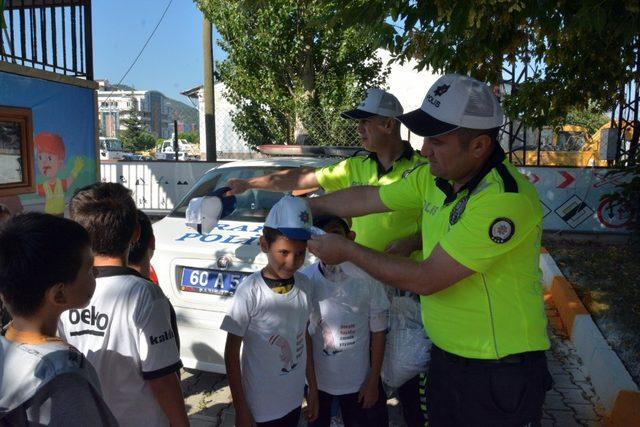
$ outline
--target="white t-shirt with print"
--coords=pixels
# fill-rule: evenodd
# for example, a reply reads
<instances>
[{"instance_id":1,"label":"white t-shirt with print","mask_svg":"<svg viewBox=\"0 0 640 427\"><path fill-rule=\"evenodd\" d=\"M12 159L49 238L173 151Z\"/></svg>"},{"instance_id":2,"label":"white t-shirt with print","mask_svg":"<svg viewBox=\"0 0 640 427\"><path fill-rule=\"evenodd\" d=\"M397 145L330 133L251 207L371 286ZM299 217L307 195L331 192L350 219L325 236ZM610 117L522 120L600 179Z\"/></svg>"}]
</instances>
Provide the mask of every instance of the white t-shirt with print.
<instances>
[{"instance_id":1,"label":"white t-shirt with print","mask_svg":"<svg viewBox=\"0 0 640 427\"><path fill-rule=\"evenodd\" d=\"M239 286L233 298L232 306L222 322L221 329L237 336L243 337L243 347L241 359L242 380L243 388L250 410L256 422L264 422L274 420L282 417L301 405L303 399L305 382L306 352L305 335L310 311L309 302L310 283L306 277L298 273L294 275L295 286L285 294L277 294L267 286L259 271L247 277Z\"/></svg>"},{"instance_id":2,"label":"white t-shirt with print","mask_svg":"<svg viewBox=\"0 0 640 427\"><path fill-rule=\"evenodd\" d=\"M326 278L320 270L320 266L318 262L303 269L302 273L308 276L313 285L312 298L313 302L309 329L312 340L315 371L319 390L334 395L340 395L358 392L366 378L370 368L370 332L379 332L387 329L389 320L389 302L382 284L369 276L355 277L343 273L338 266L326 266Z\"/></svg>"},{"instance_id":3,"label":"white t-shirt with print","mask_svg":"<svg viewBox=\"0 0 640 427\"><path fill-rule=\"evenodd\" d=\"M102 398L100 384L94 368L79 351L61 340L52 340L42 343L27 343L7 340L4 336L0 336L0 412L0 426L39 426L50 425L54 426L81 427L89 425L99 427L103 426L116 427L118 423Z\"/></svg>"},{"instance_id":4,"label":"white t-shirt with print","mask_svg":"<svg viewBox=\"0 0 640 427\"><path fill-rule=\"evenodd\" d=\"M159 287L144 279L128 268L116 267L99 267L95 292L88 306L83 309L70 310L62 314L59 324L59 336L74 346L86 356L96 369L102 385L104 399L121 426L169 426L168 419L157 402L148 384L148 380L162 377L172 372L178 372L182 365L171 325L169 302Z\"/></svg>"}]
</instances>

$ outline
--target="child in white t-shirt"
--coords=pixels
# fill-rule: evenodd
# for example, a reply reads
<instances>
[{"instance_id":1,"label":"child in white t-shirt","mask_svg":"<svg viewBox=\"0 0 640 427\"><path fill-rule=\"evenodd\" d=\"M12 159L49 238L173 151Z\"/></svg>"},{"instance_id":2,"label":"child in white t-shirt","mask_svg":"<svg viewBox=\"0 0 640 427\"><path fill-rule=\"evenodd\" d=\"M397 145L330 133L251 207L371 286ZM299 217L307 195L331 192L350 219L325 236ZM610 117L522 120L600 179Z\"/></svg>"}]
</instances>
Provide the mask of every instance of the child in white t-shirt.
<instances>
[{"instance_id":1,"label":"child in white t-shirt","mask_svg":"<svg viewBox=\"0 0 640 427\"><path fill-rule=\"evenodd\" d=\"M38 426L43 425L76 427L87 426L118 426L117 422L103 399L102 388L94 367L76 348L55 336L58 319L64 310L84 307L90 300L95 288L93 257L89 235L81 226L71 220L42 213L31 212L11 218L0 230L0 294L14 320L0 332L0 426Z\"/></svg>"},{"instance_id":2,"label":"child in white t-shirt","mask_svg":"<svg viewBox=\"0 0 640 427\"><path fill-rule=\"evenodd\" d=\"M84 227L89 233L95 258L96 274L96 289L87 307L82 310L69 310L61 316L58 326L58 335L80 350L95 367L102 384L105 401L122 427L155 426L188 426L189 422L182 394L179 374L182 364L171 321L169 301L158 286L154 285L128 266L128 256L131 244L137 241L140 230L138 225L137 210L130 191L120 184L110 183L95 183L77 192L70 201L69 208L72 219Z\"/></svg>"},{"instance_id":3,"label":"child in white t-shirt","mask_svg":"<svg viewBox=\"0 0 640 427\"><path fill-rule=\"evenodd\" d=\"M381 388L380 374L385 348L385 336L389 319L389 303L383 285L364 273L356 275L349 270L340 266L329 266L319 261L301 271L313 282L313 305L311 314L310 331L313 347L315 368L319 393L319 415L317 420L309 425L316 427L328 427L330 423L332 401L338 399L345 426L388 426L388 417L384 392ZM355 236L346 220L331 216L321 216L314 219L314 225L328 233L337 233L353 240Z\"/></svg>"},{"instance_id":4,"label":"child in white t-shirt","mask_svg":"<svg viewBox=\"0 0 640 427\"><path fill-rule=\"evenodd\" d=\"M307 418L311 421L317 417L317 391L313 365L313 351L306 351L310 341L307 330L311 302L309 297L311 284L307 278L297 272L304 262L306 254L306 243L310 237L311 215L305 200L286 196L274 205L266 219L260 245L269 262L265 268L249 276L239 285L233 298L232 305L220 328L228 332L225 350L225 362L236 415L236 426L298 426L306 379L309 386L307 401L309 410ZM244 349L240 358L240 346Z\"/></svg>"}]
</instances>

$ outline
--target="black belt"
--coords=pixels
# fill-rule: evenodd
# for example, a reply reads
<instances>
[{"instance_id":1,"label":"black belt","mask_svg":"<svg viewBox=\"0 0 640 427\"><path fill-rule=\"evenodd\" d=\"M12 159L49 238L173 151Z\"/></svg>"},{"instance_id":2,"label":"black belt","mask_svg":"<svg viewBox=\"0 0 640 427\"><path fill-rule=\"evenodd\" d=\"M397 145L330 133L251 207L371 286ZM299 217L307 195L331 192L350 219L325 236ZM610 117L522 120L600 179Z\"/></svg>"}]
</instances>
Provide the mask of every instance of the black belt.
<instances>
[{"instance_id":1,"label":"black belt","mask_svg":"<svg viewBox=\"0 0 640 427\"><path fill-rule=\"evenodd\" d=\"M480 359L468 358L451 353L441 349L433 344L431 352L438 352L447 360L454 363L470 365L515 365L522 364L528 361L537 359L544 356L544 351L535 351L512 354L499 359Z\"/></svg>"}]
</instances>

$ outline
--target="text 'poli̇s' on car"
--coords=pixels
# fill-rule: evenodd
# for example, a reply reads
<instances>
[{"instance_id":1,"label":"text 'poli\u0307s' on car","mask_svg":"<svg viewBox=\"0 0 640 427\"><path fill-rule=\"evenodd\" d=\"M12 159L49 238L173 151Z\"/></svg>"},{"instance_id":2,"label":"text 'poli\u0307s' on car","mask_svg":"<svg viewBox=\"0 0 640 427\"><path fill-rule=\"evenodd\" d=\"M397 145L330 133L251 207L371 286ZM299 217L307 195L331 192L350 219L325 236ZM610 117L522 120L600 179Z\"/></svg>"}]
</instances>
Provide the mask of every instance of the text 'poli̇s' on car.
<instances>
[{"instance_id":1,"label":"text 'poli\u0307s' on car","mask_svg":"<svg viewBox=\"0 0 640 427\"><path fill-rule=\"evenodd\" d=\"M230 305L236 288L246 276L263 268L267 264L266 256L260 250L259 241L266 216L271 208L285 193L256 190L249 190L236 197L236 209L218 223L209 234L201 234L185 224L185 214L191 198L208 195L217 189L224 187L227 181L234 178L249 178L261 176L285 169L301 167L322 167L340 160L335 157L273 157L262 159L231 162L212 169L203 175L184 198L166 217L154 224L156 249L152 262L160 285L175 308L181 340L181 356L185 367L220 373L225 372L223 355L227 332L220 330L220 325ZM326 153L340 155L346 152L333 150Z\"/></svg>"}]
</instances>

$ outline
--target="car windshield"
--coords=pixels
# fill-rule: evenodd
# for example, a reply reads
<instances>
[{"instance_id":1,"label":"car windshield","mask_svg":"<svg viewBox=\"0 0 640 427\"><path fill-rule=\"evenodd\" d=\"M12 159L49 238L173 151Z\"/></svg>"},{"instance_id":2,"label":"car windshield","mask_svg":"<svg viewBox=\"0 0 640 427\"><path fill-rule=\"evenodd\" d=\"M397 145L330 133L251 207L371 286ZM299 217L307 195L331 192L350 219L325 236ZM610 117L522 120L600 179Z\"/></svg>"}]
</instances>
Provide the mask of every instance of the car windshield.
<instances>
[{"instance_id":1,"label":"car windshield","mask_svg":"<svg viewBox=\"0 0 640 427\"><path fill-rule=\"evenodd\" d=\"M109 151L120 151L122 150L122 146L120 141L116 139L106 139L104 140L103 140L101 145L103 149L105 149Z\"/></svg>"},{"instance_id":2,"label":"car windshield","mask_svg":"<svg viewBox=\"0 0 640 427\"><path fill-rule=\"evenodd\" d=\"M189 202L192 198L204 196L219 188L223 187L228 180L234 178L239 178L246 179L261 176L285 169L285 167L235 167L231 168L223 168L215 169L205 174L194 186L168 216L175 217L184 218ZM236 195L237 201L237 206L234 212L224 219L229 220L251 222L264 222L266 216L271 208L285 193L251 189L240 195Z\"/></svg>"}]
</instances>

